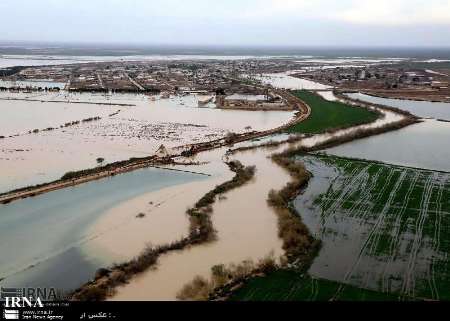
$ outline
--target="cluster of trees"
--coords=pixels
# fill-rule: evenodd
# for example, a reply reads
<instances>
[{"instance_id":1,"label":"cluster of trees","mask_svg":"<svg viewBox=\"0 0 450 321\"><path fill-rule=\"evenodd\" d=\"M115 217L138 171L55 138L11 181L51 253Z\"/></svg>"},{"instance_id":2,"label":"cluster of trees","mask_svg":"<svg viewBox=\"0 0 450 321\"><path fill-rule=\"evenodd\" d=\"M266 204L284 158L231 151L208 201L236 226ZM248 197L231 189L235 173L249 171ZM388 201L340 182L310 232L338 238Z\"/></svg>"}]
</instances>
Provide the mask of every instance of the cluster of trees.
<instances>
[{"instance_id":1,"label":"cluster of trees","mask_svg":"<svg viewBox=\"0 0 450 321\"><path fill-rule=\"evenodd\" d=\"M21 66L13 66L15 67L11 67L0 69L0 76L5 77L11 76L18 73L27 67Z\"/></svg>"}]
</instances>

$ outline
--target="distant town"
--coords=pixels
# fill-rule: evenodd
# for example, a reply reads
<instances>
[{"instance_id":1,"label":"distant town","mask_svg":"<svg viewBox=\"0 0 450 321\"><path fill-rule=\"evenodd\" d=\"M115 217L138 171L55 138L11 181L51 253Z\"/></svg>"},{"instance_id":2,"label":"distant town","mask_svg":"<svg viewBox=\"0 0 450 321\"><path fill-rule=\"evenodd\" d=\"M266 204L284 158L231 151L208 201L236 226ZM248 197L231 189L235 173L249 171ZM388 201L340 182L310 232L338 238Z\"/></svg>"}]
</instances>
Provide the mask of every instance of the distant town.
<instances>
[{"instance_id":1,"label":"distant town","mask_svg":"<svg viewBox=\"0 0 450 321\"><path fill-rule=\"evenodd\" d=\"M279 58L275 59L221 60L156 61L152 62L133 61L105 62L52 66L3 68L0 72L1 79L0 90L19 91L28 90L32 91L59 90L66 90L70 92L105 92L162 93L166 94L183 93L214 93L232 95L236 93L246 94L266 95L269 100L279 100L279 95L268 94L267 89L258 88L258 79L262 74L283 72L293 70L298 72L291 72L292 76L311 80L338 89L370 92L371 94L396 98L409 98L439 101L450 101L450 67L446 64L437 64L437 68L432 69L433 63L426 64L414 61L403 60L386 63L381 62L357 64L333 62L316 64L306 61ZM45 81L51 81L51 85L46 86Z\"/></svg>"}]
</instances>

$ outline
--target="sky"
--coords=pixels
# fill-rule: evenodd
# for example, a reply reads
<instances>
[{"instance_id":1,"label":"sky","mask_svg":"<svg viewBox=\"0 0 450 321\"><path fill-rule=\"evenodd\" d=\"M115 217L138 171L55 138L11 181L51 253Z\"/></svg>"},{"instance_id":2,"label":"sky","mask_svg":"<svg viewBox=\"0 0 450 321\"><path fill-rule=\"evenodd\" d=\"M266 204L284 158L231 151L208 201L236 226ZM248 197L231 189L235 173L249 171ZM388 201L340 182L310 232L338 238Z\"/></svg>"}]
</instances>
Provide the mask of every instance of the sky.
<instances>
[{"instance_id":1,"label":"sky","mask_svg":"<svg viewBox=\"0 0 450 321\"><path fill-rule=\"evenodd\" d=\"M258 0L38 0L0 0L0 41L84 42L91 43L116 43L186 45L207 45L318 46L437 46L450 47L450 0Z\"/></svg>"}]
</instances>

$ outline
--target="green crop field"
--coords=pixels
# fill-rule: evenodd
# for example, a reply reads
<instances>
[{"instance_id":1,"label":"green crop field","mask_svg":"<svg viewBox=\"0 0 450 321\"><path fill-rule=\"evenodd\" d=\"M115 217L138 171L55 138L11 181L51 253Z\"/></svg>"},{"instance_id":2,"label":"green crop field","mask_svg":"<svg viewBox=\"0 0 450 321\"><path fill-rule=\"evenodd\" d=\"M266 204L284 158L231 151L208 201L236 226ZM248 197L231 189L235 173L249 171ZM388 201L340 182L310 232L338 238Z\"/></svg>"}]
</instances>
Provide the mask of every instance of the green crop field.
<instances>
[{"instance_id":1,"label":"green crop field","mask_svg":"<svg viewBox=\"0 0 450 321\"><path fill-rule=\"evenodd\" d=\"M281 270L263 278L253 278L243 287L234 293L230 300L235 301L328 301L332 300L339 301L394 301L403 299L397 296L358 288L331 281L321 279L317 279L306 276L302 276L298 272L286 270Z\"/></svg>"},{"instance_id":2,"label":"green crop field","mask_svg":"<svg viewBox=\"0 0 450 321\"><path fill-rule=\"evenodd\" d=\"M322 247L307 273L308 277L302 278L292 272L252 280L236 293L234 299L251 300L310 300L313 292L319 292L312 298L327 301L330 297L339 300L395 300L408 298L415 299L450 300L450 173L403 167L380 163L322 155L307 155L298 157L313 175L308 187L293 203L314 236L322 241Z\"/></svg>"},{"instance_id":3,"label":"green crop field","mask_svg":"<svg viewBox=\"0 0 450 321\"><path fill-rule=\"evenodd\" d=\"M321 133L330 130L341 128L345 128L360 124L369 123L376 120L379 116L375 113L363 108L355 107L339 102L328 101L313 93L308 91L300 90L293 93L310 106L312 111L310 118L290 128L288 131L292 133Z\"/></svg>"}]
</instances>

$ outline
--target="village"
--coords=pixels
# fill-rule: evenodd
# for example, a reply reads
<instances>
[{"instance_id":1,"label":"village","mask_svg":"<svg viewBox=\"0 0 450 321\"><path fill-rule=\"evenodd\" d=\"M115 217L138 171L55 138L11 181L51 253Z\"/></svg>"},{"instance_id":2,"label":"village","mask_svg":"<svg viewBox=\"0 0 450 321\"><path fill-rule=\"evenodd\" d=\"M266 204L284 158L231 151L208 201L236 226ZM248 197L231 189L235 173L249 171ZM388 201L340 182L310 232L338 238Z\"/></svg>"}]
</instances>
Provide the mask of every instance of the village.
<instances>
[{"instance_id":1,"label":"village","mask_svg":"<svg viewBox=\"0 0 450 321\"><path fill-rule=\"evenodd\" d=\"M402 65L375 65L377 66L323 68L317 69L303 73L298 73L292 76L308 79L341 89L349 91L361 91L385 97L437 101L450 101L450 90L449 86L450 76L450 70L444 69L434 70L422 68L406 68Z\"/></svg>"},{"instance_id":2,"label":"village","mask_svg":"<svg viewBox=\"0 0 450 321\"><path fill-rule=\"evenodd\" d=\"M281 110L292 109L282 101L282 97L266 86L262 87L254 78L266 74L283 72L293 70L292 76L317 82L338 89L353 91L361 91L385 97L438 101L450 101L449 77L450 69L446 64L432 64L428 67L422 63L415 62L395 61L388 63L360 62L353 64L346 62L324 64L316 66L307 60L280 58L222 60L191 60L120 61L81 63L65 65L30 67L19 67L0 70L0 91L53 91L115 93L132 93L161 94L162 96L195 94L225 96L217 101L219 107L228 108ZM209 97L201 103L205 105L211 101Z\"/></svg>"},{"instance_id":3,"label":"village","mask_svg":"<svg viewBox=\"0 0 450 321\"><path fill-rule=\"evenodd\" d=\"M137 93L149 95L158 95L162 98L168 98L172 95L177 96L196 94L204 96L198 103L200 108L214 101L218 108L231 109L282 110L291 110L295 108L283 97L283 93L254 82L244 81L239 77L243 74L253 74L275 70L284 64L278 61L268 60L217 61L209 60L207 61L187 61L125 62L89 63L68 65L19 68L0 79L0 91L18 92L51 91L65 91L71 93L103 93L107 94L122 93Z\"/></svg>"}]
</instances>

